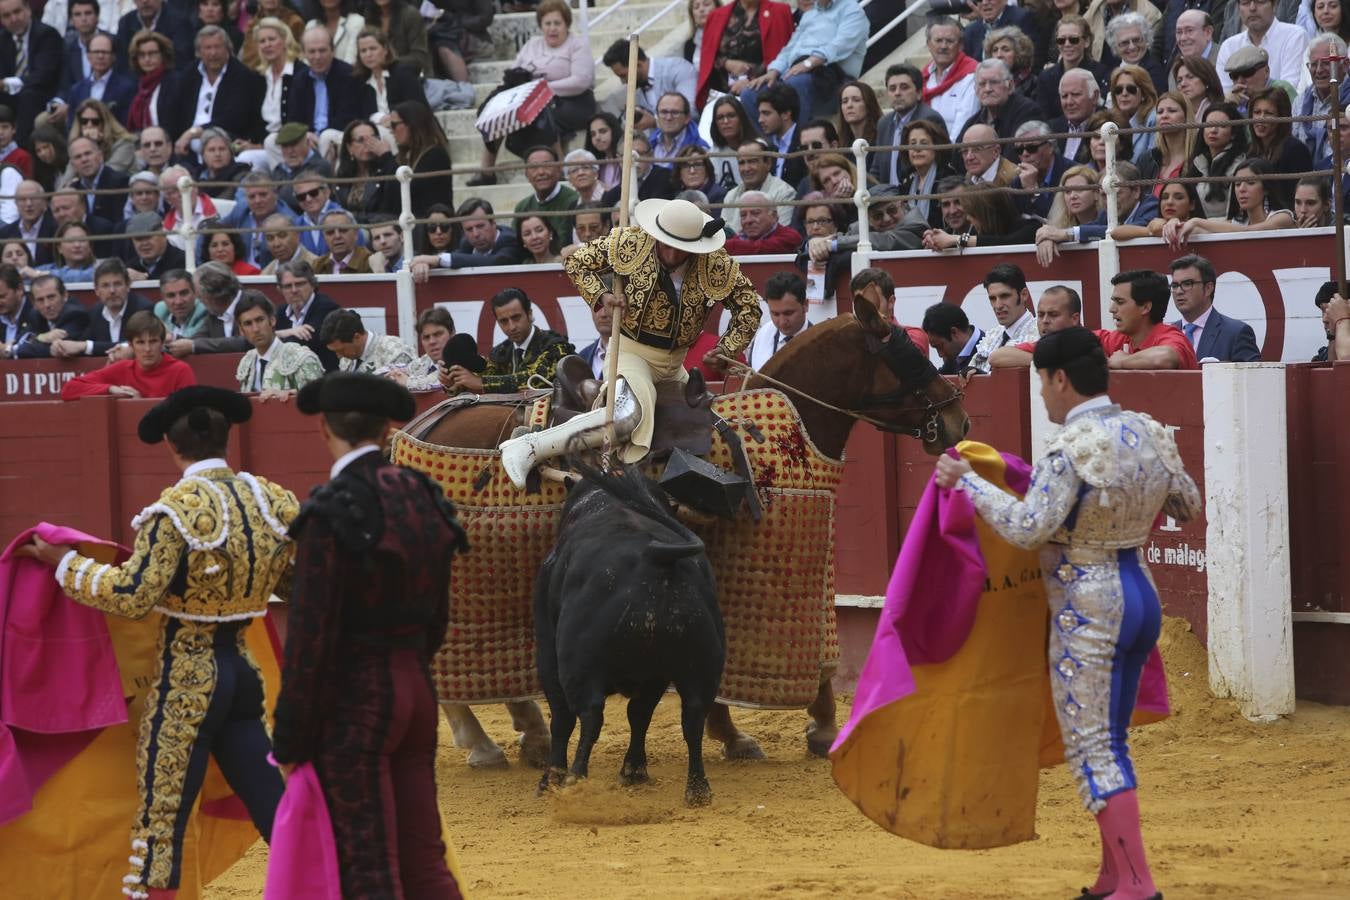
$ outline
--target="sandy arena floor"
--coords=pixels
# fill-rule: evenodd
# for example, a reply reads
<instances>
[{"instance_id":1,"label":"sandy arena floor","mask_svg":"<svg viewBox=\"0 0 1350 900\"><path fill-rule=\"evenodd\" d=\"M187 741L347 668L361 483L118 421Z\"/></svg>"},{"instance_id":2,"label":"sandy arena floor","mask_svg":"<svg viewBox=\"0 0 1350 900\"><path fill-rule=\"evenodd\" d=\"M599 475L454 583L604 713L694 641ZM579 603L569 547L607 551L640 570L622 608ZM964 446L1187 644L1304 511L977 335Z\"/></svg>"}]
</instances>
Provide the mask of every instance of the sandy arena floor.
<instances>
[{"instance_id":1,"label":"sandy arena floor","mask_svg":"<svg viewBox=\"0 0 1350 900\"><path fill-rule=\"evenodd\" d=\"M621 700L610 700L605 731L592 758L592 779L558 798L535 799L536 770L519 767L513 747L510 770L470 772L443 726L439 776L441 803L473 900L508 897L661 898L723 897L1068 898L1090 881L1097 862L1096 826L1080 806L1062 766L1043 773L1037 840L1009 848L972 852L936 850L891 836L864 819L833 785L827 761L805 758L802 713L737 711L738 724L759 739L770 759L753 764L722 761L719 745L707 744L714 805L692 812L681 805L686 754L679 733L678 700L669 696L658 710L649 739L653 785L631 790L617 786L616 775L628 736ZM1145 834L1156 879L1169 900L1197 897L1269 898L1350 898L1350 710L1301 703L1295 716L1264 727L1244 721L1229 704L1208 698L1204 651L1180 620L1168 619L1162 643L1174 709L1173 719L1134 732L1132 744L1140 777ZM267 851L261 843L206 892L211 900L260 897ZM503 708L479 708L488 733L504 745L513 735Z\"/></svg>"}]
</instances>

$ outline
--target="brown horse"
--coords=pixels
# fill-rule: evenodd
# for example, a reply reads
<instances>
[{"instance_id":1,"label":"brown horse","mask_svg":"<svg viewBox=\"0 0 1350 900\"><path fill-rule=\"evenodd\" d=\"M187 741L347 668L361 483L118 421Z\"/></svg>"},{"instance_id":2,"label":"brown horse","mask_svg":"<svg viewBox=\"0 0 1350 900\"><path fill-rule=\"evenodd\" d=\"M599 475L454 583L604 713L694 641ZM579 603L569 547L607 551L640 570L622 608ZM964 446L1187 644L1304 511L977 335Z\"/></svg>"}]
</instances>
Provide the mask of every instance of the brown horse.
<instances>
[{"instance_id":1,"label":"brown horse","mask_svg":"<svg viewBox=\"0 0 1350 900\"><path fill-rule=\"evenodd\" d=\"M867 299L855 295L853 315L842 315L807 330L746 381L746 388L777 387L790 396L813 443L825 456L840 460L854 423L863 420L881 429L918 438L933 456L964 438L970 424L960 404L961 395L936 370L903 329L886 321ZM431 444L488 450L497 446L518 422L517 410L509 406L481 406L450 414L417 437ZM822 679L816 700L807 708L812 720L807 732L808 748L813 754L825 756L837 733L833 692L828 678ZM471 751L470 758L497 759L502 753L484 732L467 705L444 704L458 745ZM757 742L734 727L727 706L717 704L707 719L707 735L722 742L728 758L762 758ZM544 720L532 702L510 704L517 729L527 731L523 742L534 743L531 732L521 726L536 722L542 730Z\"/></svg>"}]
</instances>

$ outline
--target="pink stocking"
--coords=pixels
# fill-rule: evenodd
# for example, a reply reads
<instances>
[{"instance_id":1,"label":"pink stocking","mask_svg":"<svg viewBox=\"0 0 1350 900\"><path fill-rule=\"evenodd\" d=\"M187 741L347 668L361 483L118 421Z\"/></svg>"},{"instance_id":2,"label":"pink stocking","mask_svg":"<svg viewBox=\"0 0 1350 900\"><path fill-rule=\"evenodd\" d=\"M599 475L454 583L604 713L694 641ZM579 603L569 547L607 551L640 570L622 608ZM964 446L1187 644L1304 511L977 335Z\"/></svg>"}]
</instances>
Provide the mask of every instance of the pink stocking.
<instances>
[{"instance_id":1,"label":"pink stocking","mask_svg":"<svg viewBox=\"0 0 1350 900\"><path fill-rule=\"evenodd\" d=\"M177 889L167 889L149 888L148 892L150 900L175 900L177 893Z\"/></svg>"},{"instance_id":2,"label":"pink stocking","mask_svg":"<svg viewBox=\"0 0 1350 900\"><path fill-rule=\"evenodd\" d=\"M1117 793L1109 798L1105 807L1097 816L1100 831L1112 858L1112 864L1117 874L1115 890L1108 896L1117 900L1147 900L1158 893L1147 865L1141 832L1137 792L1133 789Z\"/></svg>"},{"instance_id":3,"label":"pink stocking","mask_svg":"<svg viewBox=\"0 0 1350 900\"><path fill-rule=\"evenodd\" d=\"M1117 873L1104 831L1101 835L1101 858L1098 877L1088 892L1093 895L1105 897L1115 889L1117 881ZM1101 820L1098 816L1099 832L1101 829Z\"/></svg>"}]
</instances>

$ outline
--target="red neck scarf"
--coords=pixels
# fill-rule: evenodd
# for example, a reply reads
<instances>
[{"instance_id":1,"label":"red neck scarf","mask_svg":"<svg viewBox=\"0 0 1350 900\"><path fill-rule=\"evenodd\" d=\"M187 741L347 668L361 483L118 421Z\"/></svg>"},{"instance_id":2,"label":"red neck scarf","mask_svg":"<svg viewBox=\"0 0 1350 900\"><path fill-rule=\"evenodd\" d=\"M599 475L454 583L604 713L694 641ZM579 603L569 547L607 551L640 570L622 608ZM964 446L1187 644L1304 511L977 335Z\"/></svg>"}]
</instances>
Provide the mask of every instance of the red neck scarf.
<instances>
[{"instance_id":1,"label":"red neck scarf","mask_svg":"<svg viewBox=\"0 0 1350 900\"><path fill-rule=\"evenodd\" d=\"M933 97L943 94L957 82L974 72L978 61L959 50L957 55L943 80L937 86L928 86L927 82L936 64L930 62L923 70L924 85L922 89L922 99L925 104L929 104Z\"/></svg>"},{"instance_id":2,"label":"red neck scarf","mask_svg":"<svg viewBox=\"0 0 1350 900\"><path fill-rule=\"evenodd\" d=\"M128 114L127 127L133 131L138 131L153 124L150 110L151 99L155 91L166 74L166 68L162 66L154 71L140 76L138 90L133 100Z\"/></svg>"}]
</instances>

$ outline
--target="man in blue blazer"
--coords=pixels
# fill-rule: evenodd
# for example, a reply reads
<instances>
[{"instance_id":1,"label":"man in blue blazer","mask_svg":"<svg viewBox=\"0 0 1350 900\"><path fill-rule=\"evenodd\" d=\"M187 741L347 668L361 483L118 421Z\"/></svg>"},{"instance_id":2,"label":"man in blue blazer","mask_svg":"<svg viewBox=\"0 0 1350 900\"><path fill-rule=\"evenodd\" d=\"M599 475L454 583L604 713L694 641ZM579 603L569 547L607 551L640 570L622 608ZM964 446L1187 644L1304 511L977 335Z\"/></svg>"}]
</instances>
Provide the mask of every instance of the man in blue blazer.
<instances>
[{"instance_id":1,"label":"man in blue blazer","mask_svg":"<svg viewBox=\"0 0 1350 900\"><path fill-rule=\"evenodd\" d=\"M612 327L612 310L604 304L599 304L597 308L592 308L591 312L593 323L599 336L596 340L581 349L578 354L590 367L594 378L604 380L605 355L611 335Z\"/></svg>"},{"instance_id":2,"label":"man in blue blazer","mask_svg":"<svg viewBox=\"0 0 1350 900\"><path fill-rule=\"evenodd\" d=\"M100 100L112 110L118 121L125 125L131 104L138 90L138 80L129 75L118 71L114 68L115 58L114 42L112 36L99 33L91 37L88 48L88 57L90 64L90 75L74 82L66 93L65 102L68 116L74 116L73 112L83 101L92 97ZM101 95L94 97L96 86L101 90ZM83 51L83 45L77 44Z\"/></svg>"},{"instance_id":3,"label":"man in blue blazer","mask_svg":"<svg viewBox=\"0 0 1350 900\"><path fill-rule=\"evenodd\" d=\"M1213 265L1204 257L1191 254L1174 260L1170 263L1173 290L1172 298L1183 318L1170 323L1182 329L1194 347L1198 360L1210 359L1225 362L1251 362L1260 360L1260 354L1251 325L1223 315L1213 307L1216 275Z\"/></svg>"}]
</instances>

